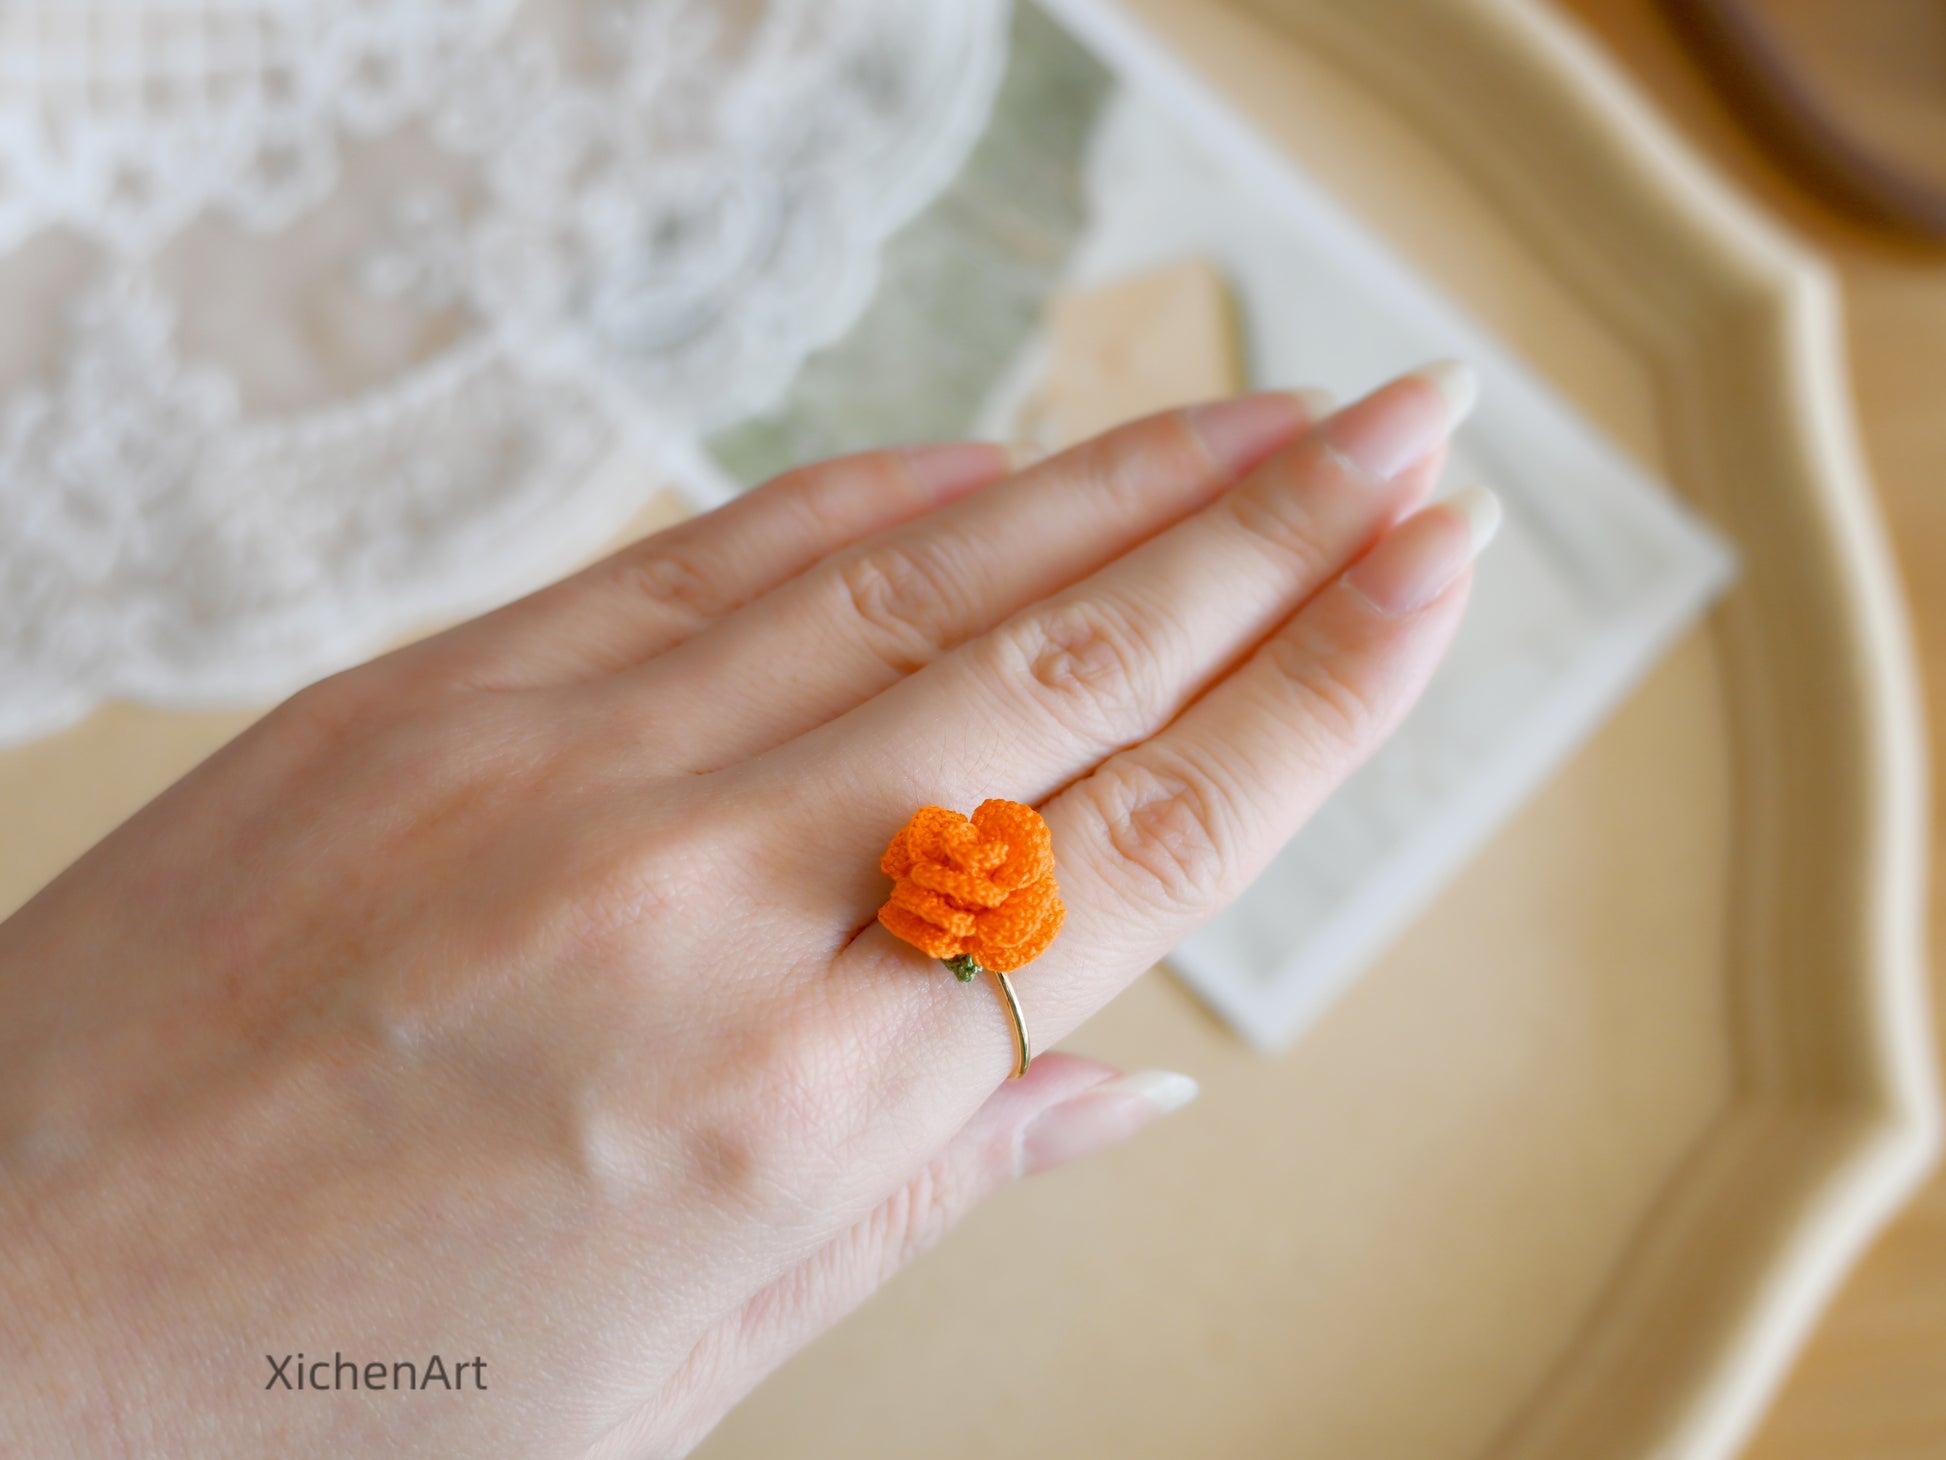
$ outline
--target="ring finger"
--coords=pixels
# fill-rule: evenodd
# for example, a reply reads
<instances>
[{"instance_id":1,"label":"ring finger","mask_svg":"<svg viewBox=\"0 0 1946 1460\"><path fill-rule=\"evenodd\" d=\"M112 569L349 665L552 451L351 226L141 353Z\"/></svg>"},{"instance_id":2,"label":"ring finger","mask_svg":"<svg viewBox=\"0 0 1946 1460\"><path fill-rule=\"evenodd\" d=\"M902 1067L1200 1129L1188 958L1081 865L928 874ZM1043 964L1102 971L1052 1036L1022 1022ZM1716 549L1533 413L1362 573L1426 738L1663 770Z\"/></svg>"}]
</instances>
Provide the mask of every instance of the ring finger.
<instances>
[{"instance_id":1,"label":"ring finger","mask_svg":"<svg viewBox=\"0 0 1946 1460\"><path fill-rule=\"evenodd\" d=\"M1464 609L1471 561L1492 537L1500 512L1490 493L1470 487L1408 519L1279 628L1251 657L1160 734L1111 758L1042 808L1060 856L1060 880L1070 916L1052 948L1013 976L1036 1044L1054 1044L1245 888L1333 790L1387 737L1429 680ZM874 1046L887 1052L876 1083L879 1092L950 1091L939 1117L946 1124L1004 1073L1012 1054L1012 1032L996 998L959 999L932 960L874 924L848 946L832 971L833 993L852 1025L872 1024Z\"/></svg>"},{"instance_id":2,"label":"ring finger","mask_svg":"<svg viewBox=\"0 0 1946 1460\"><path fill-rule=\"evenodd\" d=\"M830 896L855 909L878 890L874 869L855 855L859 844L883 841L918 804L969 807L990 794L1036 803L1108 757L1153 735L1424 497L1448 435L1472 403L1472 379L1460 366L1439 366L1401 378L1327 420L1216 501L1061 593L1042 601L767 760L784 796L806 784L846 808L846 815L821 815L804 844L807 874Z\"/></svg>"}]
</instances>

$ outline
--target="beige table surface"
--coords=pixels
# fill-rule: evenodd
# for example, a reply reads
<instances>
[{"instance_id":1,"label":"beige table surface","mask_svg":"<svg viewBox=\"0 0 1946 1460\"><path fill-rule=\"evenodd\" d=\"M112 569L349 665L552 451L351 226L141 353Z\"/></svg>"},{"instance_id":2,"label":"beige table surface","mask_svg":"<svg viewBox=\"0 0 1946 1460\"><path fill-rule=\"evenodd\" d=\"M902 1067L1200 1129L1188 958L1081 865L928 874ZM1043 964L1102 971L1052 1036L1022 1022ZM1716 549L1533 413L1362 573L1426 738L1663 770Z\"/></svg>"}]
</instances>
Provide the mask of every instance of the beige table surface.
<instances>
[{"instance_id":1,"label":"beige table surface","mask_svg":"<svg viewBox=\"0 0 1946 1460\"><path fill-rule=\"evenodd\" d=\"M1927 250L1845 219L1773 161L1680 44L1661 0L1558 0L1587 24L1693 142L1740 186L1829 259L1843 283L1858 419L1911 600L1935 743L1946 720L1946 250ZM1857 1271L1828 1315L1750 1451L1751 1460L1903 1460L1946 1455L1946 1179L1935 1179ZM1834 75L1903 77L1911 51L1931 58L1934 124L1946 120L1946 25L1937 6L1769 0L1777 20L1795 32L1828 27L1822 39L1849 52L1833 59ZM1914 102L1913 87L1846 86L1849 113L1869 136ZM1935 797L1932 914L1935 947L1946 907L1946 819Z\"/></svg>"},{"instance_id":2,"label":"beige table surface","mask_svg":"<svg viewBox=\"0 0 1946 1460\"><path fill-rule=\"evenodd\" d=\"M1914 591L1921 645L1935 685L1946 668L1946 587L1920 571L1946 548L1946 486L1937 485L1946 457L1946 418L1937 384L1946 378L1946 262L1899 248L1834 218L1765 162L1676 47L1651 0L1571 0L1729 171L1831 254L1846 279L1862 425ZM1707 701L1713 676L1708 646L1691 639L1604 734L1597 754L1584 758L1525 815L1520 834L1503 838L1438 919L1421 928L1394 962L1402 967L1433 962L1433 950L1471 939L1490 951L1494 925L1522 925L1529 908L1495 903L1493 889L1529 888L1526 897L1545 897L1555 877L1564 935L1573 931L1577 961L1593 965L1602 949L1582 948L1624 904L1579 905L1593 887L1658 888L1666 901L1692 889L1702 919L1718 837L1691 835L1697 865L1670 858L1639 866L1642 839L1608 847L1601 865L1560 867L1561 825L1609 815L1677 817L1707 833L1716 815L1705 790L1720 784L1716 739L1688 734L1696 706ZM1753 1451L1762 1458L1946 1456L1946 1183L1936 1183L1851 1283ZM14 752L0 766L0 799L21 822L0 846L0 912L105 831L133 805L251 717L247 714L159 716L112 706L53 745ZM1412 1051L1465 1046L1451 1037L1493 1001L1537 1000L1558 985L1538 959L1504 960L1505 989L1473 987L1465 1000L1428 1002L1397 976L1369 987L1339 1018L1331 1059L1348 1066L1419 1057ZM1154 1055L1191 1056L1214 1078L1215 1095L1240 1100L1274 1076L1283 1084L1330 1080L1330 1059L1311 1069L1288 1064L1281 1072L1244 1062L1214 1026L1197 1020L1181 991L1152 978L1118 1010L1101 1037L1144 1054L1153 1029L1170 1028L1173 1042ZM1529 1279L1475 1257L1480 1288L1502 1302L1525 1303L1549 1322L1564 1322L1575 1302L1545 1294L1548 1264L1559 1270L1552 1283L1587 1281L1615 1240L1589 1230L1593 1206L1619 1222L1628 1212L1619 1195L1548 1223L1562 1249L1521 1254ZM1134 1235L1117 1230L1109 1200L1117 1168L1125 1177L1136 1168L1128 1160L1067 1184L1061 1223L1050 1217L1052 1194L1024 1194L1000 1225L990 1220L982 1228L985 1241L1036 1228L1036 1206L1050 1251L1021 1257L1057 1271L1063 1224L1116 1234L1112 1241L1089 1238L1103 1262L1141 1258ZM1493 1424L1481 1395L1496 1384L1518 1389L1556 1342L1537 1327L1531 1351L1479 1353L1475 1361L1509 1373L1451 1373L1421 1392L1415 1415L1399 1419L1399 1436L1451 1436ZM1625 1193L1647 1187L1645 1172L1683 1148L1691 1130L1718 1102L1721 1093L1705 1083L1658 1096L1661 1124L1639 1121L1627 1144L1617 1143L1598 1186ZM1409 1332L1404 1315L1415 1314L1418 1330L1458 1321L1454 1313L1427 1314L1412 1302L1417 1265L1405 1263L1387 1303L1363 1304L1355 1331L1316 1335L1310 1367L1329 1375L1335 1350L1349 1356L1382 1348L1376 1336ZM927 1332L927 1285L952 1287L952 1271L937 1264L889 1297L913 1319L902 1329L938 1349L943 1383L965 1383L967 1374L991 1369L956 1348L951 1335ZM1319 1110L1312 1124L1281 1133L1293 1151L1287 1186L1301 1185L1308 1146L1341 1142L1345 1123L1387 1125L1394 1114L1375 1096L1354 1110ZM1176 1382L1207 1380L1201 1403L1223 1407L1222 1376L1246 1390L1261 1374L1256 1354L1223 1352L1222 1334L1209 1335L1209 1374L1173 1376ZM1191 1116L1181 1126L1155 1134L1142 1161L1193 1167L1192 1140L1211 1140L1215 1121ZM1645 992L1640 1009L1660 1012L1694 982L1672 961L1662 989ZM1461 1214L1486 1244L1504 1218L1486 1194ZM883 1397L884 1409L913 1409L914 1432L923 1431L930 1395L915 1392ZM1131 1371L1095 1375L1119 1385L1131 1402L1162 1375ZM88 766L85 795L69 776L64 791L44 774L59 763ZM1199 1257L1197 1281L1232 1281L1219 1252ZM1274 1405L1259 1418L1268 1426L1253 1453L1282 1453ZM1613 785L1654 787L1655 797L1617 809ZM1031 1334L1006 1364L1015 1375L1037 1370ZM1404 1224L1428 1192L1402 1186L1393 1209ZM1101 1438L1099 1407L1089 1404L1092 1425L1075 1430L1076 1455ZM787 1375L771 1406L778 1425L787 1427L794 1409ZM1353 1191L1318 1196L1326 1210L1363 1211ZM1137 1287L1126 1269L1098 1276L1104 1292ZM834 1339L833 1362L869 1331L854 1326ZM978 1318L978 1303L998 1293L961 1290L962 1308ZM1007 1447L960 1435L970 1452L1007 1454ZM1451 1194L1478 1190L1466 1173L1448 1173ZM754 1413L743 1418L743 1435L762 1434L764 1420ZM1192 1181L1170 1198L1181 1204L1201 1200ZM1361 1433L1352 1420L1364 1410L1346 1399L1346 1434ZM1139 1294L1129 1292L1117 1322L1133 1319ZM1353 1245L1382 1235L1348 1228L1342 1235ZM1700 1017L1683 1023L1703 1041L1710 1029ZM799 1368L796 1384L816 1384L815 1371ZM1475 1080L1483 1100L1493 1095L1492 1083ZM1343 1374L1346 1389L1358 1387L1359 1375ZM1316 1394L1306 1421L1317 1429ZM1692 1061L1702 1082L1708 1063Z\"/></svg>"}]
</instances>

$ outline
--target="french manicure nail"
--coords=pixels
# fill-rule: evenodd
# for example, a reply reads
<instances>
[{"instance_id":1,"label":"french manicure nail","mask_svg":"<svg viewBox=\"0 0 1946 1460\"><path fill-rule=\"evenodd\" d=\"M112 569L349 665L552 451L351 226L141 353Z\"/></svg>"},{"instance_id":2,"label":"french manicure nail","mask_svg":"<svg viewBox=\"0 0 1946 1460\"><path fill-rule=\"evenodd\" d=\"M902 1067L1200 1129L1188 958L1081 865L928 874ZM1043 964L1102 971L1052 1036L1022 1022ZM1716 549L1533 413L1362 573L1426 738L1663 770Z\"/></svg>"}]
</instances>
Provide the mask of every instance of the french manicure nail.
<instances>
[{"instance_id":1,"label":"french manicure nail","mask_svg":"<svg viewBox=\"0 0 1946 1460\"><path fill-rule=\"evenodd\" d=\"M1024 1176L1042 1172L1119 1144L1161 1116L1182 1108L1197 1096L1200 1087L1192 1077L1173 1071L1147 1070L1114 1078L1043 1112L1023 1131L1019 1148L1019 1167Z\"/></svg>"},{"instance_id":2,"label":"french manicure nail","mask_svg":"<svg viewBox=\"0 0 1946 1460\"><path fill-rule=\"evenodd\" d=\"M1423 367L1413 374L1436 389L1446 405L1449 430L1456 428L1469 418L1479 399L1479 383L1477 374L1471 366L1461 360L1442 360Z\"/></svg>"},{"instance_id":3,"label":"french manicure nail","mask_svg":"<svg viewBox=\"0 0 1946 1460\"><path fill-rule=\"evenodd\" d=\"M1159 1069L1141 1071L1121 1076L1096 1087L1087 1094L1097 1097L1130 1097L1146 1102L1157 1116L1173 1113L1193 1101L1200 1093L1200 1086L1194 1078L1184 1073Z\"/></svg>"},{"instance_id":4,"label":"french manicure nail","mask_svg":"<svg viewBox=\"0 0 1946 1460\"><path fill-rule=\"evenodd\" d=\"M1417 612L1444 594L1495 536L1503 516L1500 501L1488 488L1468 486L1429 506L1396 527L1344 575L1344 581L1376 609L1391 617Z\"/></svg>"},{"instance_id":5,"label":"french manicure nail","mask_svg":"<svg viewBox=\"0 0 1946 1460\"><path fill-rule=\"evenodd\" d=\"M1337 399L1332 392L1321 387L1300 387L1287 392L1297 402L1310 422L1316 424L1331 415L1337 407Z\"/></svg>"},{"instance_id":6,"label":"french manicure nail","mask_svg":"<svg viewBox=\"0 0 1946 1460\"><path fill-rule=\"evenodd\" d=\"M1184 417L1214 458L1232 472L1241 476L1300 434L1314 419L1295 393L1277 391L1237 396L1190 407Z\"/></svg>"},{"instance_id":7,"label":"french manicure nail","mask_svg":"<svg viewBox=\"0 0 1946 1460\"><path fill-rule=\"evenodd\" d=\"M1388 482L1434 452L1469 414L1478 398L1477 376L1464 362L1444 361L1425 366L1332 416L1322 431L1323 441L1345 467L1374 482ZM1426 388L1402 393L1397 386L1413 382Z\"/></svg>"},{"instance_id":8,"label":"french manicure nail","mask_svg":"<svg viewBox=\"0 0 1946 1460\"><path fill-rule=\"evenodd\" d=\"M1497 495L1483 485L1472 484L1452 492L1438 504L1446 510L1457 514L1466 522L1469 543L1468 561L1477 558L1497 535L1503 519L1503 506Z\"/></svg>"}]
</instances>

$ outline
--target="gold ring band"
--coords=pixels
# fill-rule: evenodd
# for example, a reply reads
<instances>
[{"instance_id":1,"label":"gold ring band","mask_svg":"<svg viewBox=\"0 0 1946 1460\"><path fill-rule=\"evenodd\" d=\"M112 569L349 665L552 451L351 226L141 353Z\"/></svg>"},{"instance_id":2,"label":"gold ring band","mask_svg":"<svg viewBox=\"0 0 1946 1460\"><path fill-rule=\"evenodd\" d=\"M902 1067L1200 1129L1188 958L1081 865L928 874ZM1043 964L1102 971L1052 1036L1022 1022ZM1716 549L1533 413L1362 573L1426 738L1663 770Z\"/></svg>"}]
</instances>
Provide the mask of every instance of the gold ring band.
<instances>
[{"instance_id":1,"label":"gold ring band","mask_svg":"<svg viewBox=\"0 0 1946 1460\"><path fill-rule=\"evenodd\" d=\"M1009 969L1017 969L1047 950L1066 916L1054 879L1052 836L1042 815L1025 804L989 797L968 817L938 806L920 807L890 841L878 865L895 884L877 919L889 933L943 963L963 983L975 980L983 970L980 954L989 952ZM990 968L1015 1032L1017 1058L1010 1078L1019 1079L1030 1069L1032 1048L1018 996L1006 971Z\"/></svg>"},{"instance_id":2,"label":"gold ring band","mask_svg":"<svg viewBox=\"0 0 1946 1460\"><path fill-rule=\"evenodd\" d=\"M1005 972L995 969L990 969L1010 1017L1016 1037L1017 1065L1008 1078L1018 1079L1027 1073L1032 1057L1030 1041L1019 1000L1011 981Z\"/></svg>"}]
</instances>

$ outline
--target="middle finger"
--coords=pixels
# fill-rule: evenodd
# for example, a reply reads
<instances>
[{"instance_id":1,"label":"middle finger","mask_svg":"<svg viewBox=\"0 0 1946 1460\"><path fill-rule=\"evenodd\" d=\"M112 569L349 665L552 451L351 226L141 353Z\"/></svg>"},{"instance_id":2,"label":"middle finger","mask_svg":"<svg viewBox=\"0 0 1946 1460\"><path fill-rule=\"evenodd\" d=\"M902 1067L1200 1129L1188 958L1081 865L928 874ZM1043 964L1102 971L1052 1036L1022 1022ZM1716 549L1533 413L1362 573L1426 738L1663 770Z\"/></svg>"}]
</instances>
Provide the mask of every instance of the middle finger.
<instances>
[{"instance_id":1,"label":"middle finger","mask_svg":"<svg viewBox=\"0 0 1946 1460\"><path fill-rule=\"evenodd\" d=\"M857 899L883 885L857 847L887 836L920 804L969 808L990 795L1035 804L1114 753L1152 736L1427 494L1450 433L1471 406L1475 384L1463 366L1440 364L1396 380L1312 430L1220 499L1052 598L1041 601L844 716L755 764L790 788L815 785L825 808L802 842L809 877L855 912Z\"/></svg>"},{"instance_id":2,"label":"middle finger","mask_svg":"<svg viewBox=\"0 0 1946 1460\"><path fill-rule=\"evenodd\" d=\"M1327 408L1311 394L1266 393L1162 414L1120 428L939 511L839 552L619 681L620 692L656 704L660 737L671 754L704 771L747 760L844 713L1033 600L1059 590L1218 494L1295 437Z\"/></svg>"}]
</instances>

